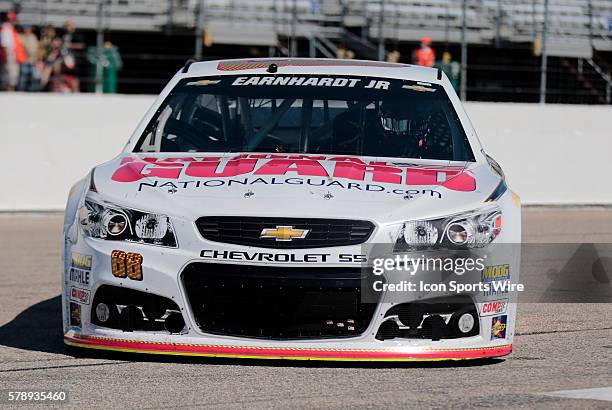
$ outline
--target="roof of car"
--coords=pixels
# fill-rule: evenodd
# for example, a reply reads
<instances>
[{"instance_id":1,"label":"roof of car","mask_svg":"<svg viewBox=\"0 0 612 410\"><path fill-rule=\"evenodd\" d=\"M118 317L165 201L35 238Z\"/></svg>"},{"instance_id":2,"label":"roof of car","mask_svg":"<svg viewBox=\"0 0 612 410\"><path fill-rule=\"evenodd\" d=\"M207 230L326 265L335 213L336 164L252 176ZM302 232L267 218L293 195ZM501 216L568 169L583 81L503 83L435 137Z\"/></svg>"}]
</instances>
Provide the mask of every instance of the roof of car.
<instances>
[{"instance_id":1,"label":"roof of car","mask_svg":"<svg viewBox=\"0 0 612 410\"><path fill-rule=\"evenodd\" d=\"M252 59L235 59L188 63L182 71L185 77L194 77L215 75L242 74L311 74L368 76L398 78L429 82L438 82L441 78L441 73L437 69L413 65L364 60L323 59L319 58L256 58ZM276 66L271 69L272 64Z\"/></svg>"}]
</instances>

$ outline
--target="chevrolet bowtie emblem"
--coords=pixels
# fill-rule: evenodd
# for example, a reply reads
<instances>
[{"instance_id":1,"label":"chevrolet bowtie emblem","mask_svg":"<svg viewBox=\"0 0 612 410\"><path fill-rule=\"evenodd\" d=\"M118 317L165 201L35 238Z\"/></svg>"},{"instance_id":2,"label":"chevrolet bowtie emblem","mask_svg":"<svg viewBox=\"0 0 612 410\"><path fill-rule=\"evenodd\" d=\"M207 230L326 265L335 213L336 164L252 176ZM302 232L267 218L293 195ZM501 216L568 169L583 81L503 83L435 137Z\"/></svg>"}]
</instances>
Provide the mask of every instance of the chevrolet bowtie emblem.
<instances>
[{"instance_id":1,"label":"chevrolet bowtie emblem","mask_svg":"<svg viewBox=\"0 0 612 410\"><path fill-rule=\"evenodd\" d=\"M260 238L275 238L276 241L291 241L294 239L303 239L306 237L310 230L304 229L294 229L293 226L276 226L276 228L269 228L263 229L260 235Z\"/></svg>"}]
</instances>

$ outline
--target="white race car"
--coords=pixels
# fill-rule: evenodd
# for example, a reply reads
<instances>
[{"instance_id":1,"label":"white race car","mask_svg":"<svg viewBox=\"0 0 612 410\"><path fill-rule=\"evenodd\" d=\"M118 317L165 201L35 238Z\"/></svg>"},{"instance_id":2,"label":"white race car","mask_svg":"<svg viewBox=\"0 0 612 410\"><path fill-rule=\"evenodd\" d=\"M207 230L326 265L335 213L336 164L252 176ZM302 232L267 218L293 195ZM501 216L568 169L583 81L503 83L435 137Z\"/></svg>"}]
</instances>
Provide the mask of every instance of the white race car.
<instances>
[{"instance_id":1,"label":"white race car","mask_svg":"<svg viewBox=\"0 0 612 410\"><path fill-rule=\"evenodd\" d=\"M71 189L65 213L62 276L63 327L65 344L79 347L159 354L288 359L393 361L465 359L496 357L511 353L517 307L510 287L518 278L518 255L501 244L520 244L520 201L507 187L500 166L485 153L458 98L446 76L438 69L370 61L310 59L254 59L188 63L177 73L142 120L119 156L96 167Z\"/></svg>"}]
</instances>

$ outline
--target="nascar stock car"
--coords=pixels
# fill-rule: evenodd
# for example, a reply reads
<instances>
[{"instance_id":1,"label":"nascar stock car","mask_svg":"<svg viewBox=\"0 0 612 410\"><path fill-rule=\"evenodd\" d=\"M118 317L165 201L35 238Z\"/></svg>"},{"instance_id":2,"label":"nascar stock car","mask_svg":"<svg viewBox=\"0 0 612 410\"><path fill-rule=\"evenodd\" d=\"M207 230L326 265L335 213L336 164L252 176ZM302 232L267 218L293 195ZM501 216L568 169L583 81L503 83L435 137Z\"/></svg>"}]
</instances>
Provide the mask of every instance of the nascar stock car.
<instances>
[{"instance_id":1,"label":"nascar stock car","mask_svg":"<svg viewBox=\"0 0 612 410\"><path fill-rule=\"evenodd\" d=\"M62 296L64 342L70 346L146 353L257 358L388 361L466 359L503 356L511 353L517 307L507 289L488 286L518 278L517 257L491 248L496 244L520 242L520 200L507 186L499 165L483 151L474 129L446 76L437 69L381 62L295 58L188 62L171 80L140 123L119 156L96 167L71 189L65 213L63 249ZM426 287L418 291L398 292L388 271L369 289L365 280L376 244L389 245L388 255L451 255L464 250L470 256L489 251L488 259L481 258L472 288L462 292Z\"/></svg>"}]
</instances>

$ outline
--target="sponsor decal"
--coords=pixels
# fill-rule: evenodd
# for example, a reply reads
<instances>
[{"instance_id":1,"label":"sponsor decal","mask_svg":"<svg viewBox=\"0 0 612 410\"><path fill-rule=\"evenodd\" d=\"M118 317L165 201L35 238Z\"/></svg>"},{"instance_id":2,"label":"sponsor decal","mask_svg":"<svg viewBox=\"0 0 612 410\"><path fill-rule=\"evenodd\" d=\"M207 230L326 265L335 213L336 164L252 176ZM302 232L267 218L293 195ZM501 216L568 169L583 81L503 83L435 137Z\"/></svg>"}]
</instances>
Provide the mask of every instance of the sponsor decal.
<instances>
[{"instance_id":1,"label":"sponsor decal","mask_svg":"<svg viewBox=\"0 0 612 410\"><path fill-rule=\"evenodd\" d=\"M259 178L228 179L228 180L215 179L205 180L204 181L194 180L167 182L163 182L155 180L151 182L140 182L138 190L140 192L147 189L167 189L169 193L175 193L180 190L189 189L197 189L216 188L237 185L244 185L248 186L257 185L303 185L351 190L385 193L400 195L407 199L412 199L417 197L426 196L441 199L443 194L437 190L431 189L388 189L384 186L376 184L344 183L337 181L331 181L324 179L310 178L306 179L302 178Z\"/></svg>"},{"instance_id":2,"label":"sponsor decal","mask_svg":"<svg viewBox=\"0 0 612 410\"><path fill-rule=\"evenodd\" d=\"M481 304L480 312L480 316L488 316L497 314L501 314L506 312L507 305L508 303L508 299L504 299L502 300L488 301Z\"/></svg>"},{"instance_id":3,"label":"sponsor decal","mask_svg":"<svg viewBox=\"0 0 612 410\"><path fill-rule=\"evenodd\" d=\"M197 86L214 85L219 83L221 81L219 80L212 80L204 79L206 80L202 80L189 82L185 85L190 86Z\"/></svg>"},{"instance_id":4,"label":"sponsor decal","mask_svg":"<svg viewBox=\"0 0 612 410\"><path fill-rule=\"evenodd\" d=\"M82 326L81 317L81 305L78 304L73 302L70 302L70 325L73 326L81 327Z\"/></svg>"},{"instance_id":5,"label":"sponsor decal","mask_svg":"<svg viewBox=\"0 0 612 410\"><path fill-rule=\"evenodd\" d=\"M291 241L294 239L304 239L308 234L311 231L307 229L294 229L293 226L277 226L274 228L269 228L263 229L260 235L260 238L272 238L276 241Z\"/></svg>"},{"instance_id":6,"label":"sponsor decal","mask_svg":"<svg viewBox=\"0 0 612 410\"><path fill-rule=\"evenodd\" d=\"M85 255L73 252L71 255L71 266L68 275L68 280L73 283L82 286L89 287L90 283L90 279L92 264L92 255Z\"/></svg>"},{"instance_id":7,"label":"sponsor decal","mask_svg":"<svg viewBox=\"0 0 612 410\"><path fill-rule=\"evenodd\" d=\"M510 273L509 264L502 264L500 265L486 266L481 274L481 282L491 282L505 280L510 280Z\"/></svg>"},{"instance_id":8,"label":"sponsor decal","mask_svg":"<svg viewBox=\"0 0 612 410\"><path fill-rule=\"evenodd\" d=\"M390 85L390 81L376 80L371 80L365 83L362 78L324 77L308 76L310 77L298 76L241 76L234 79L232 86L282 86L325 87L337 87L356 88L377 89L388 90Z\"/></svg>"},{"instance_id":9,"label":"sponsor decal","mask_svg":"<svg viewBox=\"0 0 612 410\"><path fill-rule=\"evenodd\" d=\"M143 268L142 270L143 256L137 253L127 252L119 250L113 250L111 253L111 269L112 275L118 278L127 278L134 280L143 281Z\"/></svg>"},{"instance_id":10,"label":"sponsor decal","mask_svg":"<svg viewBox=\"0 0 612 410\"><path fill-rule=\"evenodd\" d=\"M124 157L112 176L113 181L123 183L136 182L146 178L148 182L140 182L139 191L148 187L180 189L217 187L221 186L265 184L270 185L308 185L400 194L428 195L441 198L440 192L433 189L439 186L456 191L474 191L476 187L475 178L460 166L440 166L374 161L366 162L356 157L313 155L242 154L231 157L183 157L153 158ZM415 189L403 189L398 186L411 186Z\"/></svg>"},{"instance_id":11,"label":"sponsor decal","mask_svg":"<svg viewBox=\"0 0 612 410\"><path fill-rule=\"evenodd\" d=\"M436 90L435 88L427 87L426 87L422 85L403 85L403 87L401 88L408 89L420 92L435 92Z\"/></svg>"},{"instance_id":12,"label":"sponsor decal","mask_svg":"<svg viewBox=\"0 0 612 410\"><path fill-rule=\"evenodd\" d=\"M87 305L89 304L90 296L90 291L88 290L75 287L71 287L70 290L70 299L75 302Z\"/></svg>"},{"instance_id":13,"label":"sponsor decal","mask_svg":"<svg viewBox=\"0 0 612 410\"><path fill-rule=\"evenodd\" d=\"M83 269L88 270L86 269L91 269L92 265L92 256L90 255L85 255L78 253L73 252L71 255L71 266L76 268Z\"/></svg>"},{"instance_id":14,"label":"sponsor decal","mask_svg":"<svg viewBox=\"0 0 612 410\"><path fill-rule=\"evenodd\" d=\"M343 254L333 255L329 253L310 253L306 254L284 253L251 252L247 251L239 251L217 250L206 249L201 251L200 256L205 259L244 261L269 262L290 263L314 263L327 262L350 263L363 263L367 261L366 255L352 254Z\"/></svg>"},{"instance_id":15,"label":"sponsor decal","mask_svg":"<svg viewBox=\"0 0 612 410\"><path fill-rule=\"evenodd\" d=\"M506 339L507 321L507 315L497 316L492 318L491 335L491 340L502 339Z\"/></svg>"},{"instance_id":16,"label":"sponsor decal","mask_svg":"<svg viewBox=\"0 0 612 410\"><path fill-rule=\"evenodd\" d=\"M88 287L90 284L90 278L91 270L84 270L71 267L69 274L69 281L76 284Z\"/></svg>"}]
</instances>

